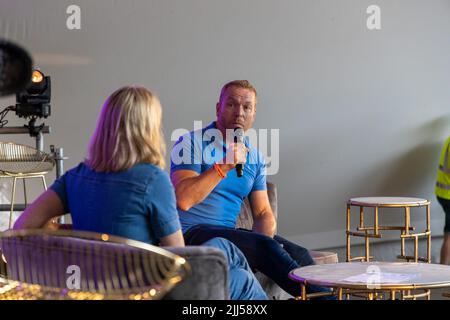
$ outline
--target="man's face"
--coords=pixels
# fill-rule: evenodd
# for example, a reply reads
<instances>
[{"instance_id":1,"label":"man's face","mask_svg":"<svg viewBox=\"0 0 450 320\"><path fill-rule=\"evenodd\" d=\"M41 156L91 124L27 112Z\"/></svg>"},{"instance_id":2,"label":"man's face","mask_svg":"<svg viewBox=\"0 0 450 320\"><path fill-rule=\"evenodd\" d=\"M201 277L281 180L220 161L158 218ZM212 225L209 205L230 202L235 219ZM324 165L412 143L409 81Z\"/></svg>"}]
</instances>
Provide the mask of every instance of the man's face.
<instances>
[{"instance_id":1,"label":"man's face","mask_svg":"<svg viewBox=\"0 0 450 320\"><path fill-rule=\"evenodd\" d=\"M217 121L218 129L224 131L228 129L242 128L245 132L252 127L256 113L256 98L255 94L252 90L235 86L231 86L226 89L221 100L217 103L216 108Z\"/></svg>"}]
</instances>

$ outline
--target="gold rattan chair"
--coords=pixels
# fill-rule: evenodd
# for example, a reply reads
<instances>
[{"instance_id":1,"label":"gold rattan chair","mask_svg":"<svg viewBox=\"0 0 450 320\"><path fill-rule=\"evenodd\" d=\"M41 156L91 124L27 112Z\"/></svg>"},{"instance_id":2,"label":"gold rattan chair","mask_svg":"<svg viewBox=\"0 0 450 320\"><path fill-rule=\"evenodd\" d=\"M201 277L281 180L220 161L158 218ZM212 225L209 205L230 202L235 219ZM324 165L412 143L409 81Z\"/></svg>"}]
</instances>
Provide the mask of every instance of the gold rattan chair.
<instances>
[{"instance_id":1,"label":"gold rattan chair","mask_svg":"<svg viewBox=\"0 0 450 320\"><path fill-rule=\"evenodd\" d=\"M88 232L30 230L0 232L0 248L3 254L0 271L3 276L3 282L0 277L0 299L37 299L104 300L128 299L139 300L160 299L174 286L190 273L190 268L185 259L159 247L140 242L113 236Z\"/></svg>"},{"instance_id":2,"label":"gold rattan chair","mask_svg":"<svg viewBox=\"0 0 450 320\"><path fill-rule=\"evenodd\" d=\"M26 179L35 178L41 178L45 191L47 187L45 179L45 174L52 170L55 164L55 162L52 156L29 146L17 144L9 142L0 142L0 178L9 178L13 180L11 196L11 201L9 223L9 228L13 227L12 226L17 180L22 179L23 183L25 207L27 204Z\"/></svg>"}]
</instances>

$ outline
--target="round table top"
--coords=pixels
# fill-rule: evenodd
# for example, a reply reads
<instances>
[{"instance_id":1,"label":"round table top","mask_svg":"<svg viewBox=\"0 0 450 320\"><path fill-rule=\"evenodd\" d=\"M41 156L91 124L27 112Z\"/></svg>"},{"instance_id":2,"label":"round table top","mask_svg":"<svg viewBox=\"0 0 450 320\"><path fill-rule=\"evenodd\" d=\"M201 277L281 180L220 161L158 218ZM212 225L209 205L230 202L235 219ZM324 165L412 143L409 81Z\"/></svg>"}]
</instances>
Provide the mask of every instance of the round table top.
<instances>
[{"instance_id":1,"label":"round table top","mask_svg":"<svg viewBox=\"0 0 450 320\"><path fill-rule=\"evenodd\" d=\"M389 206L393 207L398 206L421 206L426 205L430 203L428 200L420 198L404 197L359 197L357 198L353 198L349 199L347 203L350 205L365 206L373 207L382 206Z\"/></svg>"},{"instance_id":2,"label":"round table top","mask_svg":"<svg viewBox=\"0 0 450 320\"><path fill-rule=\"evenodd\" d=\"M320 286L345 288L354 289L393 289L397 288L408 289L433 288L440 287L450 287L450 266L437 264L402 262L352 262L350 263L343 263L314 265L298 268L291 271L289 276L292 280Z\"/></svg>"}]
</instances>

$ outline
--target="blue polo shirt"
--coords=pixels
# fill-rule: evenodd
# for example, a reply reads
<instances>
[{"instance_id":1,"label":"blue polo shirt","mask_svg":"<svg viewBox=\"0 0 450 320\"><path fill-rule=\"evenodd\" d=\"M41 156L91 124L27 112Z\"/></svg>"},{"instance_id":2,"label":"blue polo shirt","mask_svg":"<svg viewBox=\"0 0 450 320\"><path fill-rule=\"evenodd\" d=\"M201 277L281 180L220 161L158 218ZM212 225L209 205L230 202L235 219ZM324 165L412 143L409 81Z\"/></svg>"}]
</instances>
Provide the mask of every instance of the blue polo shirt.
<instances>
[{"instance_id":1,"label":"blue polo shirt","mask_svg":"<svg viewBox=\"0 0 450 320\"><path fill-rule=\"evenodd\" d=\"M78 230L105 233L145 242L151 244L158 244L161 238L180 230L180 224L176 207L176 202L174 190L167 173L152 164L138 164L127 170L113 173L103 173L95 172L86 165L82 163L67 172L50 187L59 196L65 208L65 213L70 213L73 221L73 229Z\"/></svg>"},{"instance_id":2,"label":"blue polo shirt","mask_svg":"<svg viewBox=\"0 0 450 320\"><path fill-rule=\"evenodd\" d=\"M231 170L227 175L202 202L185 211L178 209L179 216L183 232L198 224L208 224L234 228L244 199L253 191L266 190L266 171L264 158L260 152L250 144L247 138L243 141L249 150L244 170L243 177L239 178L235 169ZM214 163L222 160L226 153L226 147L214 122L201 130L193 131L184 135L175 143L171 155L171 172L179 170L191 170L200 174L212 167Z\"/></svg>"}]
</instances>

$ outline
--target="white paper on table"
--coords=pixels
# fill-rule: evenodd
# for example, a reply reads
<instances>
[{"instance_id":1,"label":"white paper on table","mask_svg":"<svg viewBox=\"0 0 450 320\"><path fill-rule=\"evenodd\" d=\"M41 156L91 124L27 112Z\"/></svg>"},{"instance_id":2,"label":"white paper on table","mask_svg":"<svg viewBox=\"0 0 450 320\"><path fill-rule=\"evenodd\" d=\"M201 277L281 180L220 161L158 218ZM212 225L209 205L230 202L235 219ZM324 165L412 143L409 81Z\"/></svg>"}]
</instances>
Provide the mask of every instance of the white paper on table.
<instances>
[{"instance_id":1,"label":"white paper on table","mask_svg":"<svg viewBox=\"0 0 450 320\"><path fill-rule=\"evenodd\" d=\"M360 283L378 283L380 284L385 283L389 284L396 283L404 283L419 278L421 274L413 274L391 273L378 272L376 273L365 273L353 276L348 277L342 280L343 282Z\"/></svg>"}]
</instances>

